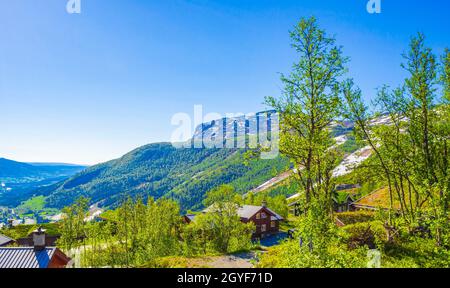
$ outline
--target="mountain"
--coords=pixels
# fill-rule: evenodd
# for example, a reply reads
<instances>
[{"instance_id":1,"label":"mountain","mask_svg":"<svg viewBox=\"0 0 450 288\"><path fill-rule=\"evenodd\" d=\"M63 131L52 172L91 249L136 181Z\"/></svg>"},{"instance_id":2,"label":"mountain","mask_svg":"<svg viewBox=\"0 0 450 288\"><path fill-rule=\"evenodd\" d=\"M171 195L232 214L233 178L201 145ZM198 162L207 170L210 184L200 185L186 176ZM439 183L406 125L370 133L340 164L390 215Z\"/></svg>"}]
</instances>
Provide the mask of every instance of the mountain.
<instances>
[{"instance_id":1,"label":"mountain","mask_svg":"<svg viewBox=\"0 0 450 288\"><path fill-rule=\"evenodd\" d=\"M245 149L235 149L176 148L170 143L154 143L136 149L118 159L90 167L65 180L50 186L37 189L33 194L45 196L47 207L61 208L72 203L81 196L89 197L94 204L99 202L104 206L113 206L118 204L124 197L140 195L144 198L150 196L155 198L166 197L172 198L179 202L183 210L199 208L206 192L222 184L232 184L238 192L245 193L278 174L289 169L289 160L280 156L276 159L251 161L248 165L243 164ZM234 127L245 127L248 136L254 137L257 131L264 129L272 117L269 111L256 114L252 116L217 120L200 125L195 131L191 144L203 138L217 137L218 123L224 123L227 131L233 131ZM236 134L228 132L223 134L226 141ZM256 125L257 120L266 124Z\"/></svg>"},{"instance_id":2,"label":"mountain","mask_svg":"<svg viewBox=\"0 0 450 288\"><path fill-rule=\"evenodd\" d=\"M288 168L289 160L280 157L276 159L252 161L247 167L242 162L244 150L232 149L197 149L193 148L177 149L169 143L157 143L144 146L133 151L116 160L91 167L64 181L38 190L37 194L47 196L46 202L49 207L60 208L72 203L81 195L90 198L93 203L100 202L105 206L114 206L126 196L133 196L140 195L144 197L151 196L155 198L170 197L178 201L183 209L191 209L200 207L205 192L224 183L232 184L239 192L245 192Z\"/></svg>"},{"instance_id":3,"label":"mountain","mask_svg":"<svg viewBox=\"0 0 450 288\"><path fill-rule=\"evenodd\" d=\"M180 205L183 211L190 209L194 210L201 208L203 199L206 192L222 184L229 184L235 187L237 192L244 194L276 176L287 171L292 168L289 160L281 156L270 160L257 159L245 165L244 160L245 149L176 148L170 143L154 143L136 149L118 159L90 167L69 178L55 184L39 188L32 193L36 196L45 196L46 207L59 209L72 203L81 196L91 199L91 203L97 203L105 207L114 207L126 197L139 195L145 198L149 196L156 198L167 197L176 200ZM255 137L258 132L265 131L273 119L270 111L256 114L250 117L242 117L216 120L202 125L196 129L191 144L202 139L210 139L224 134L224 141L236 136L236 129L246 129L248 137ZM351 125L336 125L332 127L336 137L349 134L352 130ZM221 134L219 130L225 126L228 132ZM352 143L351 137L344 137L347 143Z\"/></svg>"},{"instance_id":4,"label":"mountain","mask_svg":"<svg viewBox=\"0 0 450 288\"><path fill-rule=\"evenodd\" d=\"M119 159L91 167L64 181L51 186L39 189L35 194L47 196L46 201L48 207L62 208L82 196L90 198L92 203L101 202L103 206L113 206L120 202L124 196L133 196L140 195L144 197L151 196L155 198L170 197L178 201L183 209L192 209L200 207L204 194L211 189L225 183L231 184L240 192L245 192L288 168L289 163L287 159L279 157L275 159L253 161L247 166L242 162L244 150L234 149L197 149L193 148L177 149L169 143L157 143L141 147L125 155Z\"/></svg>"},{"instance_id":5,"label":"mountain","mask_svg":"<svg viewBox=\"0 0 450 288\"><path fill-rule=\"evenodd\" d=\"M10 160L4 158L0 158L0 180L9 182L14 183L27 182L30 180L42 180L54 177L65 176L70 176L86 168L86 166L58 163L26 163L18 162Z\"/></svg>"},{"instance_id":6,"label":"mountain","mask_svg":"<svg viewBox=\"0 0 450 288\"><path fill-rule=\"evenodd\" d=\"M35 189L39 187L56 183L76 174L86 168L86 166L57 163L26 163L0 158L0 181L1 185L0 192L0 205L13 206L30 197Z\"/></svg>"}]
</instances>

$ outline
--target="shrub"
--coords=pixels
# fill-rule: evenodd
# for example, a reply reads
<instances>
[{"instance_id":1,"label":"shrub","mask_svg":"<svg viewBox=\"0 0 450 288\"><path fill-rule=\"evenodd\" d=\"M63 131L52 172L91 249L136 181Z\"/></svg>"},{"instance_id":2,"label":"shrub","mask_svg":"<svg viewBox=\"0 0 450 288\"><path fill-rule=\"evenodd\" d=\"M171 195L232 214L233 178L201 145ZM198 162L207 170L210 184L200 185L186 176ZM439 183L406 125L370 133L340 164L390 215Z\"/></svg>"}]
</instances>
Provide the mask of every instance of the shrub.
<instances>
[{"instance_id":1,"label":"shrub","mask_svg":"<svg viewBox=\"0 0 450 288\"><path fill-rule=\"evenodd\" d=\"M341 221L346 225L348 225L363 222L368 222L374 220L375 216L373 212L369 211L355 211L353 212L346 212L338 213L334 216Z\"/></svg>"},{"instance_id":2,"label":"shrub","mask_svg":"<svg viewBox=\"0 0 450 288\"><path fill-rule=\"evenodd\" d=\"M352 268L367 267L367 251L365 248L361 248L350 250L344 245L338 242L331 243L326 249L314 250L310 251L309 248L304 246L301 248L297 241L292 240L272 248L266 253L262 254L257 265L260 268Z\"/></svg>"},{"instance_id":3,"label":"shrub","mask_svg":"<svg viewBox=\"0 0 450 288\"><path fill-rule=\"evenodd\" d=\"M386 232L381 221L373 221L371 222L365 222L344 226L342 230L346 232L347 241L349 249L355 249L362 246L366 246L371 249L381 248L383 242L386 237Z\"/></svg>"}]
</instances>

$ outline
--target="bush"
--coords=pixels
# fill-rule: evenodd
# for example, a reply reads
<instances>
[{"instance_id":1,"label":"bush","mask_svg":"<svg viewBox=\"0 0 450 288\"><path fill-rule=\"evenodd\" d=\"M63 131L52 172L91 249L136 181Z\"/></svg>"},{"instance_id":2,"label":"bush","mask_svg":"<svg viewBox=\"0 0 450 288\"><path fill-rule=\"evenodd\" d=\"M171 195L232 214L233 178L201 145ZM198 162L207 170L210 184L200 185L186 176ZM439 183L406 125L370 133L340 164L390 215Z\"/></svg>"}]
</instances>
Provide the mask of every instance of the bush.
<instances>
[{"instance_id":1,"label":"bush","mask_svg":"<svg viewBox=\"0 0 450 288\"><path fill-rule=\"evenodd\" d=\"M404 238L399 243L391 244L386 244L385 251L382 260L382 267L403 268L450 268L450 250L436 246L434 239L428 239L416 237Z\"/></svg>"},{"instance_id":2,"label":"bush","mask_svg":"<svg viewBox=\"0 0 450 288\"><path fill-rule=\"evenodd\" d=\"M367 267L367 250L364 248L350 250L344 245L338 242L334 242L325 249L309 251L309 248L304 246L301 249L298 241L292 240L272 248L266 253L262 254L257 265L260 268L352 268Z\"/></svg>"},{"instance_id":3,"label":"bush","mask_svg":"<svg viewBox=\"0 0 450 288\"><path fill-rule=\"evenodd\" d=\"M381 221L373 221L371 222L365 222L344 226L342 230L346 232L347 244L350 249L355 249L362 246L366 246L370 249L375 249L381 247L386 237L386 232Z\"/></svg>"},{"instance_id":4,"label":"bush","mask_svg":"<svg viewBox=\"0 0 450 288\"><path fill-rule=\"evenodd\" d=\"M369 211L356 211L354 212L344 212L335 214L335 217L341 221L346 225L348 225L363 222L368 222L374 220L375 216L373 212Z\"/></svg>"}]
</instances>

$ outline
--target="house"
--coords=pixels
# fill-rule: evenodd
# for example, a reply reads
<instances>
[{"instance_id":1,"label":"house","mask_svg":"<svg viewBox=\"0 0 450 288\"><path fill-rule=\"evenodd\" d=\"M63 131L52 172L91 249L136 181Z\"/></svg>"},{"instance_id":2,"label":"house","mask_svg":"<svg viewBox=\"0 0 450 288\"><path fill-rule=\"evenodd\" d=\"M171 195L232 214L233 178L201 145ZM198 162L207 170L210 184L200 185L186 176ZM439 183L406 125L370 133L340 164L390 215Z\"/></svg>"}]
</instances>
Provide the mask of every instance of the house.
<instances>
[{"instance_id":1,"label":"house","mask_svg":"<svg viewBox=\"0 0 450 288\"><path fill-rule=\"evenodd\" d=\"M282 217L267 207L266 203L263 203L262 206L244 205L238 207L237 213L243 223L247 223L251 222L254 223L256 228L252 236L254 238L263 238L270 235L275 234L279 232L280 222L285 220ZM186 223L190 223L195 220L196 215L191 214L183 216ZM211 206L202 211L202 213L205 213L213 211L213 207Z\"/></svg>"},{"instance_id":2,"label":"house","mask_svg":"<svg viewBox=\"0 0 450 288\"><path fill-rule=\"evenodd\" d=\"M24 247L29 247L34 245L33 233L31 233L28 237L24 238L18 238L16 241L19 246ZM58 235L46 235L45 240L45 245L49 247L51 247L56 246L56 243L60 238L62 236Z\"/></svg>"},{"instance_id":3,"label":"house","mask_svg":"<svg viewBox=\"0 0 450 288\"><path fill-rule=\"evenodd\" d=\"M8 246L15 243L15 240L8 237L4 235L0 234L0 247L3 247Z\"/></svg>"},{"instance_id":4,"label":"house","mask_svg":"<svg viewBox=\"0 0 450 288\"><path fill-rule=\"evenodd\" d=\"M48 247L45 245L46 239L45 230L39 228L33 232L33 247L0 247L0 268L54 268L64 268L72 266L72 260L63 253L62 251L55 247Z\"/></svg>"},{"instance_id":5,"label":"house","mask_svg":"<svg viewBox=\"0 0 450 288\"><path fill-rule=\"evenodd\" d=\"M346 212L354 210L353 205L354 201L355 203L354 195L350 194L346 194L344 199L339 199L339 197L333 197L333 209L334 211L339 213L342 212Z\"/></svg>"},{"instance_id":6,"label":"house","mask_svg":"<svg viewBox=\"0 0 450 288\"><path fill-rule=\"evenodd\" d=\"M302 201L298 200L293 202L289 204L288 203L289 212L295 216L300 216L302 213L303 212L301 206L301 202Z\"/></svg>"},{"instance_id":7,"label":"house","mask_svg":"<svg viewBox=\"0 0 450 288\"><path fill-rule=\"evenodd\" d=\"M246 205L239 207L237 212L240 217L242 222L247 223L252 222L256 225L256 229L253 235L254 238L263 238L266 236L278 233L279 231L280 222L284 220L281 216L276 213L268 208L267 208L265 203L263 203L262 206L258 206Z\"/></svg>"}]
</instances>

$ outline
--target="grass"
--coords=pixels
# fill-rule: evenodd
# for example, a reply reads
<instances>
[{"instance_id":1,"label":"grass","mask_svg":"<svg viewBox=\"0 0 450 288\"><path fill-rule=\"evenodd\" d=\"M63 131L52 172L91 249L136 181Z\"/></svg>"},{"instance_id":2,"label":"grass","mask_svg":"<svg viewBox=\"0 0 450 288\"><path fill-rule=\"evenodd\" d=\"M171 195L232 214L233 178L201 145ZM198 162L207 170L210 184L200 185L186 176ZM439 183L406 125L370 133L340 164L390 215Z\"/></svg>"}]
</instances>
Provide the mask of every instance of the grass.
<instances>
[{"instance_id":1,"label":"grass","mask_svg":"<svg viewBox=\"0 0 450 288\"><path fill-rule=\"evenodd\" d=\"M28 211L38 212L44 209L45 203L46 205L45 197L43 196L39 196L31 198L29 200L22 202L22 204L16 208L20 211L26 211L23 213L26 213Z\"/></svg>"},{"instance_id":2,"label":"grass","mask_svg":"<svg viewBox=\"0 0 450 288\"><path fill-rule=\"evenodd\" d=\"M41 227L46 230L46 234L49 236L56 236L61 234L60 232L60 228L58 223L45 223L47 224L31 225L20 225L10 228L8 228L0 230L0 233L9 237L13 239L26 238L31 233L39 227Z\"/></svg>"}]
</instances>

